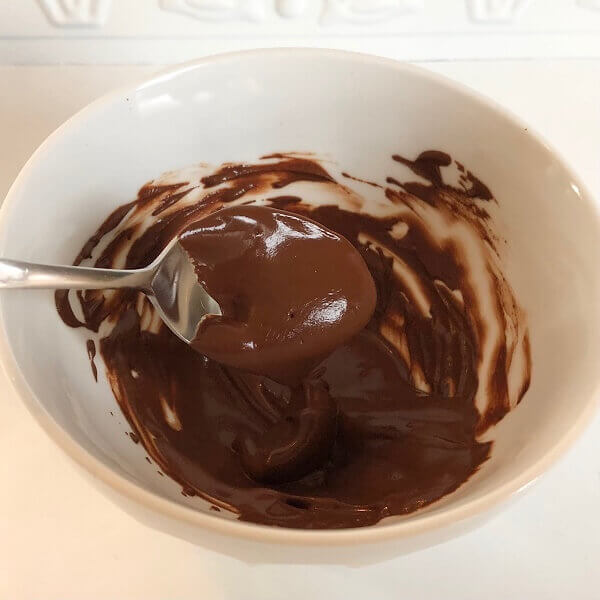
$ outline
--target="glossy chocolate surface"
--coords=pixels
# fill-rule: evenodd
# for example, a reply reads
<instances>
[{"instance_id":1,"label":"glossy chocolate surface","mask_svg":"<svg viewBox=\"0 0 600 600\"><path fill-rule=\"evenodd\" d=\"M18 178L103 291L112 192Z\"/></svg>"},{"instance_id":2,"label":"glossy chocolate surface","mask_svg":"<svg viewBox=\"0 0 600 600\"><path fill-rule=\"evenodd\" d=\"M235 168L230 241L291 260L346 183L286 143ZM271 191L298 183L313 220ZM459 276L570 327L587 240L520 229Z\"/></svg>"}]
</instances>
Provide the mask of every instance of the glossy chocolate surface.
<instances>
[{"instance_id":1,"label":"glossy chocolate surface","mask_svg":"<svg viewBox=\"0 0 600 600\"><path fill-rule=\"evenodd\" d=\"M228 228L227 209L249 219L232 227L232 233L252 242L268 240L278 224L297 216L319 224L318 230L342 237L354 246L371 276L361 282L327 267L350 255L331 256L341 247L330 239L313 257L324 270L321 282L335 282L336 298L357 304L348 330L331 323L339 338L308 354L320 360L304 362L296 334L281 356L270 356L277 368L266 377L249 352L233 352L245 370L217 362L181 342L162 324L148 301L134 292L56 294L58 310L66 324L100 332L99 348L113 392L135 435L162 471L181 484L185 495L197 495L247 521L296 528L338 528L372 525L384 517L409 513L433 502L461 486L489 456L493 444L480 436L517 404L528 387L531 363L525 319L503 274L489 215L495 201L486 185L443 152L429 151L412 160L398 156L390 161L388 182L378 183L330 173L315 159L278 154L266 157L254 165L225 165L216 169L205 167L168 175L143 187L135 201L114 212L84 247L76 262L106 266L142 267L150 263L170 240L203 221ZM296 327L309 332L315 295L301 284L280 289L288 256L265 277L260 306L272 299L274 311L256 320L274 328L276 336ZM248 306L223 290L224 313L238 323L249 322ZM199 333L196 348L216 356L209 325ZM229 341L266 341L266 329L233 336ZM208 287L221 285L201 266L197 271ZM444 170L456 166L457 183L445 183ZM263 204L276 210L259 219L253 207ZM248 278L260 277L258 262L251 264ZM232 274L242 266L234 255L230 266ZM204 246L194 250L198 255L211 252ZM238 292L246 285L242 278L236 284Z\"/></svg>"}]
</instances>

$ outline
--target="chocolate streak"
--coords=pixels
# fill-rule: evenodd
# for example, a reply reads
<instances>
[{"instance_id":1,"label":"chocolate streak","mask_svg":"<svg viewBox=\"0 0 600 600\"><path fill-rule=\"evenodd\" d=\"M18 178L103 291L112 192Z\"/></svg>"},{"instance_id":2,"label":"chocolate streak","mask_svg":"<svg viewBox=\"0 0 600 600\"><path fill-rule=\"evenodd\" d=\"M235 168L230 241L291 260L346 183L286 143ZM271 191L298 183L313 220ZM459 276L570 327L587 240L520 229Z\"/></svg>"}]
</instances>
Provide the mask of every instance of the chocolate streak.
<instances>
[{"instance_id":1,"label":"chocolate streak","mask_svg":"<svg viewBox=\"0 0 600 600\"><path fill-rule=\"evenodd\" d=\"M172 239L197 220L228 206L259 202L309 218L347 239L361 254L375 283L378 296L373 316L361 333L339 345L312 372L304 385L290 385L219 364L180 342L161 322L144 297L130 292L90 292L76 297L56 293L57 307L65 322L101 331L100 350L115 397L141 443L160 469L180 483L186 495L199 495L214 505L237 513L242 520L296 528L338 528L370 525L387 516L405 514L432 503L462 485L490 455L491 443L477 438L519 401L529 383L530 362L524 318L500 269L488 221L489 190L467 171L459 187L445 185L440 168L451 165L450 156L428 151L414 161L393 157L425 181L401 184L398 174L383 192L377 210L340 184L315 161L281 154L252 165L227 165L203 176L187 172L183 181L159 181L146 185L109 235L106 226L87 243L97 265L145 267ZM84 320L75 319L72 302L80 302ZM167 207L147 225L146 219L160 205ZM148 201L148 191L179 183L177 187L161 190ZM277 188L290 186L290 195L277 196Z\"/></svg>"},{"instance_id":2,"label":"chocolate streak","mask_svg":"<svg viewBox=\"0 0 600 600\"><path fill-rule=\"evenodd\" d=\"M96 364L95 365L96 348L94 340L88 339L86 343L86 347L91 367L92 373L96 382L98 379L98 374Z\"/></svg>"}]
</instances>

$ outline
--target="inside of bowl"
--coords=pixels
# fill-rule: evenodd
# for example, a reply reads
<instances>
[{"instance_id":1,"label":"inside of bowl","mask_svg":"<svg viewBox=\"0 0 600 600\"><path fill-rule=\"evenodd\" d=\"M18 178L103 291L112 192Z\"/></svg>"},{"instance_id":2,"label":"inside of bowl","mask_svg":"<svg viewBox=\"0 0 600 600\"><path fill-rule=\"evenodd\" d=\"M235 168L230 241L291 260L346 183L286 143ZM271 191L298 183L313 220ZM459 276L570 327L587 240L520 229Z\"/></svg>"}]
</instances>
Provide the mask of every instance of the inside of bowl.
<instances>
[{"instance_id":1,"label":"inside of bowl","mask_svg":"<svg viewBox=\"0 0 600 600\"><path fill-rule=\"evenodd\" d=\"M598 215L556 155L501 111L462 90L413 68L358 56L307 51L280 51L222 57L172 72L136 89L116 94L93 105L69 121L38 150L9 193L0 223L0 251L3 256L41 262L69 263L92 232L112 209L134 197L140 185L166 171L194 163L254 160L269 152L308 151L331 160L353 175L382 183L395 170L391 155L415 156L428 148L446 151L486 182L499 202L494 215L507 276L528 316L533 366L531 386L520 405L485 435L494 441L492 456L474 477L457 491L426 509L430 513L484 498L492 492L512 487L516 479L523 483L568 440L590 411L598 384L596 360L600 349L600 280L597 271L600 243ZM143 446L134 444L104 375L101 359L97 356L98 382L94 381L85 347L90 332L66 327L57 315L51 291L17 291L3 294L0 301L6 347L3 360L9 371L23 378L37 405L87 452L124 477L171 500L208 511L206 502L182 496L180 486L157 473L157 467L146 460Z\"/></svg>"}]
</instances>

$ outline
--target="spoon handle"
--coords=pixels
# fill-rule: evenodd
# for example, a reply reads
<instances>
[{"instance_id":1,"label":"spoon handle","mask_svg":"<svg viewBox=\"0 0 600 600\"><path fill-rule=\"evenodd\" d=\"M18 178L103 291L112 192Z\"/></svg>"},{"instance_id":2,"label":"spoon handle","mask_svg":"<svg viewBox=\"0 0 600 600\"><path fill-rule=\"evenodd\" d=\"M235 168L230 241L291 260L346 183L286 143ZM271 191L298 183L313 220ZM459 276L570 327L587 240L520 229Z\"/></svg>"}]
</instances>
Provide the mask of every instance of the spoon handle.
<instances>
[{"instance_id":1,"label":"spoon handle","mask_svg":"<svg viewBox=\"0 0 600 600\"><path fill-rule=\"evenodd\" d=\"M126 270L100 269L74 266L44 265L7 259L0 259L0 289L11 288L77 289L101 289L134 288L143 290L147 289L153 273L152 269Z\"/></svg>"}]
</instances>

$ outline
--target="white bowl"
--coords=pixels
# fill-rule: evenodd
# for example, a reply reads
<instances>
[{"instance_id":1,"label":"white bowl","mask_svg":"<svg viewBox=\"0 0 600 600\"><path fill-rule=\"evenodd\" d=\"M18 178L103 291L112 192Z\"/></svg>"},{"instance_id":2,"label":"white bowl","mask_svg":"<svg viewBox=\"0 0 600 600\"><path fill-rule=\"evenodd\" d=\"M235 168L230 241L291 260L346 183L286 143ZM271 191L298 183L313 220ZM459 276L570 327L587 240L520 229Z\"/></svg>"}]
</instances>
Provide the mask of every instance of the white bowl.
<instances>
[{"instance_id":1,"label":"white bowl","mask_svg":"<svg viewBox=\"0 0 600 600\"><path fill-rule=\"evenodd\" d=\"M141 85L113 93L82 110L47 139L28 162L10 190L0 213L0 255L41 262L69 263L90 234L113 208L133 197L140 185L165 171L200 162L245 161L273 151L304 150L331 157L353 175L382 181L388 173L392 153L414 156L426 149L442 149L463 163L489 185L499 202L497 228L508 241L503 258L510 281L529 317L533 363L532 385L521 404L490 432L495 442L491 459L459 490L425 509L406 516L387 519L372 527L338 531L304 531L273 528L236 521L223 513L214 514L200 500L182 497L180 488L144 460L144 449L123 435L128 428L103 377L95 384L85 352L86 333L66 327L57 315L51 292L14 291L0 295L1 330L0 358L21 397L51 437L136 518L196 542L251 560L320 561L368 561L435 543L468 528L490 514L490 509L528 485L564 452L591 418L600 377L597 365L600 354L600 222L591 196L556 153L496 104L426 71L384 59L332 51L286 49L253 51L213 57L173 69Z\"/></svg>"}]
</instances>

